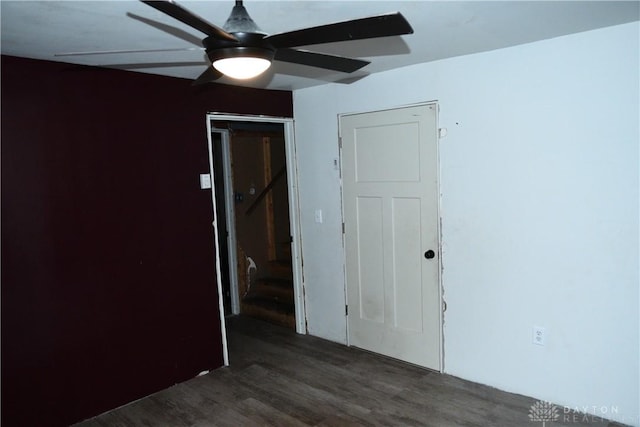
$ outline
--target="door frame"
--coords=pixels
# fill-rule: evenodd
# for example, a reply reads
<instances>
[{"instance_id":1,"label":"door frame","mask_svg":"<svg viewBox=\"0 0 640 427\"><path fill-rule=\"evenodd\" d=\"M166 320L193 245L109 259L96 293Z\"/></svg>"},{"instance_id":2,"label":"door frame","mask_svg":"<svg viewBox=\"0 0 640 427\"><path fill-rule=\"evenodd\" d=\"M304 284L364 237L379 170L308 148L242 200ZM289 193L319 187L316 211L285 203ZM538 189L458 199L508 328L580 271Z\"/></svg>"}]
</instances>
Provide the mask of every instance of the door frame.
<instances>
[{"instance_id":1,"label":"door frame","mask_svg":"<svg viewBox=\"0 0 640 427\"><path fill-rule=\"evenodd\" d=\"M306 334L306 313L304 299L301 244L301 230L299 206L297 163L294 139L294 120L291 118L245 115L211 112L206 115L206 121L210 172L213 181L213 151L211 133L221 131L212 127L212 121L244 122L274 123L283 125L287 173L290 228L292 239L291 245L296 327L296 333ZM226 139L223 133L223 163L225 183L227 222L229 234L229 248L235 248L236 237L235 228L231 163L229 138L227 132ZM231 286L232 314L239 314L238 280L236 268L237 261L235 250L230 250L229 263ZM217 277L221 318L223 329L224 350L226 355L226 334L224 334L224 311L222 295L222 287L218 258L217 263ZM214 231L215 241L217 251L218 233L215 216L216 202L215 185L212 185L212 199L214 210Z\"/></svg>"},{"instance_id":2,"label":"door frame","mask_svg":"<svg viewBox=\"0 0 640 427\"><path fill-rule=\"evenodd\" d=\"M436 201L437 228L436 233L438 241L437 248L438 254L437 258L438 266L437 284L439 305L440 310L438 318L439 322L439 368L438 372L444 372L444 313L446 310L446 304L444 300L444 292L442 282L443 269L442 250L442 223L441 200L442 199L440 161L440 144L441 134L439 126L439 118L440 108L438 100L415 103L401 106L365 111L360 111L338 114L338 126L339 148L341 181L340 182L343 231L342 240L344 250L343 253L344 292L345 302L348 308L348 299L346 257L346 236L344 232L345 212L344 194L343 167L342 121L343 117L360 114L397 110L412 107L433 105L435 109L436 119L436 169L436 186L437 190ZM348 316L348 311L346 316L346 340L347 346L351 346Z\"/></svg>"},{"instance_id":3,"label":"door frame","mask_svg":"<svg viewBox=\"0 0 640 427\"><path fill-rule=\"evenodd\" d=\"M239 294L237 285L238 281L238 275L237 268L232 267L237 265L237 251L229 248L236 248L235 207L233 196L233 172L231 168L230 142L228 129L222 129L211 127L208 132L209 140L210 171L212 178L212 188L215 184L215 180L213 162L213 141L211 140L213 132L219 134L222 148L222 162L223 184L225 200L225 218L227 233L227 242L228 276L230 283L231 314L239 314L240 310ZM214 193L211 197L215 197Z\"/></svg>"}]
</instances>

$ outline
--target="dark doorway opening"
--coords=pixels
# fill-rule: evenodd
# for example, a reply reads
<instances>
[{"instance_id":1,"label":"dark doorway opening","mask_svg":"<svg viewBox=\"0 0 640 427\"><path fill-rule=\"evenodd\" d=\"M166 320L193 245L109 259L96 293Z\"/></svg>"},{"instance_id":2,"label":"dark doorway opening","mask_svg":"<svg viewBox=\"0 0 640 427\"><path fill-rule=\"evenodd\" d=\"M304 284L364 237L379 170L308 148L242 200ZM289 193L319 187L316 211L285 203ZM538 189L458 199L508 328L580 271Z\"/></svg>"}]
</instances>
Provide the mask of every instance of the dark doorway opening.
<instances>
[{"instance_id":1,"label":"dark doorway opening","mask_svg":"<svg viewBox=\"0 0 640 427\"><path fill-rule=\"evenodd\" d=\"M219 132L212 134L214 172L216 187L219 242L222 271L222 284L225 313L232 314L232 282L229 268L229 251L235 251L236 265L230 267L236 269L240 313L290 327L295 329L295 308L293 286L288 186L287 182L284 125L280 123L230 122L213 121L213 127ZM228 131L232 187L232 195L227 194L224 183L223 147L220 129ZM233 200L235 231L235 248L229 247L226 216L228 211L226 205L229 200Z\"/></svg>"}]
</instances>

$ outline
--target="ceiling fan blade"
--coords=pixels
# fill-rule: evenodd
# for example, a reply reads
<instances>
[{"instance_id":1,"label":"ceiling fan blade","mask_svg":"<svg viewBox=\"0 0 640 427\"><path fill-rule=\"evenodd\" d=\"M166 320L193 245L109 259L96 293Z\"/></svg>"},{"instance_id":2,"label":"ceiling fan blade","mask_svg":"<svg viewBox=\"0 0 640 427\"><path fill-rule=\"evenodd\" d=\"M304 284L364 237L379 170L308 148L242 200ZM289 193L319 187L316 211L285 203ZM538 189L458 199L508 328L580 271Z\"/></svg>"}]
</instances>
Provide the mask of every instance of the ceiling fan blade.
<instances>
[{"instance_id":1,"label":"ceiling fan blade","mask_svg":"<svg viewBox=\"0 0 640 427\"><path fill-rule=\"evenodd\" d=\"M208 66L206 70L192 83L193 86L200 85L207 83L212 82L222 77L222 73L217 70L211 66Z\"/></svg>"},{"instance_id":2,"label":"ceiling fan blade","mask_svg":"<svg viewBox=\"0 0 640 427\"><path fill-rule=\"evenodd\" d=\"M413 33L413 29L401 13L394 13L386 14L325 25L267 36L265 39L278 48L294 47L343 41L356 40L400 35Z\"/></svg>"},{"instance_id":3,"label":"ceiling fan blade","mask_svg":"<svg viewBox=\"0 0 640 427\"><path fill-rule=\"evenodd\" d=\"M325 54L296 49L282 48L276 51L275 60L327 69L348 73L351 73L371 63L370 62L361 60Z\"/></svg>"},{"instance_id":4,"label":"ceiling fan blade","mask_svg":"<svg viewBox=\"0 0 640 427\"><path fill-rule=\"evenodd\" d=\"M127 12L126 16L170 35L176 37L194 45L195 46L202 46L202 36L192 34L192 32L183 30L173 25L171 25L144 17L130 12Z\"/></svg>"},{"instance_id":5,"label":"ceiling fan blade","mask_svg":"<svg viewBox=\"0 0 640 427\"><path fill-rule=\"evenodd\" d=\"M184 67L201 66L206 65L206 61L199 61L197 62L193 61L191 62L161 62L139 63L129 63L107 64L99 64L100 68L101 67L128 70L148 69L161 68L173 68Z\"/></svg>"},{"instance_id":6,"label":"ceiling fan blade","mask_svg":"<svg viewBox=\"0 0 640 427\"><path fill-rule=\"evenodd\" d=\"M175 48L153 49L129 50L109 50L101 51L79 52L69 52L57 53L53 55L57 57L68 56L79 56L94 55L117 54L142 53L169 52L186 51L204 51L204 48L192 47L190 48Z\"/></svg>"},{"instance_id":7,"label":"ceiling fan blade","mask_svg":"<svg viewBox=\"0 0 640 427\"><path fill-rule=\"evenodd\" d=\"M174 0L157 1L159 0L139 0L144 3L208 35L221 40L238 41L235 37L227 32L202 18L185 8L179 5Z\"/></svg>"}]
</instances>

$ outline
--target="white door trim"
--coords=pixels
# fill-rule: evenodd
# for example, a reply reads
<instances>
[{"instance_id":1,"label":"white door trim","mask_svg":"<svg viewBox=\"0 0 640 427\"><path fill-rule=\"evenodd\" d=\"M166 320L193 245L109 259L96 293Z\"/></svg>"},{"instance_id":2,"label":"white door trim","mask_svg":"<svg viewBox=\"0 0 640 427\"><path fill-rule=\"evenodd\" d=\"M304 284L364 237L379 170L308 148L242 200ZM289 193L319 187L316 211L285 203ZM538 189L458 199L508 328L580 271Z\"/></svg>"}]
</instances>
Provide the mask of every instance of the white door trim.
<instances>
[{"instance_id":1,"label":"white door trim","mask_svg":"<svg viewBox=\"0 0 640 427\"><path fill-rule=\"evenodd\" d=\"M442 259L442 230L441 201L442 196L440 183L441 181L439 150L440 134L438 125L440 108L437 101L427 101L389 108L385 108L368 111L361 111L338 114L338 122L339 152L341 167L341 189L342 221L344 227L345 217L344 186L344 174L342 171L343 164L342 123L344 117L361 114L388 111L420 106L434 106L436 117L436 154L437 176L437 193L436 208L438 221L436 233L438 238L437 255L438 268L437 283L439 305L440 309L438 318L439 322L438 328L439 352L439 372L444 372L444 314L445 308L442 281L443 262ZM343 253L344 257L343 263L345 303L349 304L348 298L346 255L346 237L344 231L342 236L344 249ZM346 323L347 345L351 346L350 337L349 323L347 319Z\"/></svg>"},{"instance_id":2,"label":"white door trim","mask_svg":"<svg viewBox=\"0 0 640 427\"><path fill-rule=\"evenodd\" d=\"M218 299L221 333L223 352L223 360L224 366L228 366L229 362L226 329L222 284L221 267L219 248L219 240L217 220L217 203L215 179L215 175L213 165L213 157L212 134L211 121L208 115L206 121L209 165L209 172L211 180L211 193L213 220L212 224L213 228L213 236L215 252L215 263L216 279Z\"/></svg>"},{"instance_id":3,"label":"white door trim","mask_svg":"<svg viewBox=\"0 0 640 427\"><path fill-rule=\"evenodd\" d=\"M224 113L208 113L207 118L207 124L210 158L210 170L213 170L211 138L212 120L227 121L273 123L281 123L284 129L285 149L287 172L290 223L292 263L294 290L296 333L306 334L306 317L302 268L301 235L299 208L297 162L294 139L294 120L290 118L228 114ZM225 146L223 138L223 161L225 169L225 180L227 179L227 171L230 171L230 150L228 138ZM237 274L232 274L229 279L236 280L231 282L232 292L232 306L234 289L237 297ZM233 234L233 245L229 248L235 248L235 223L233 228L229 228L229 234ZM221 278L218 278L218 291L221 295ZM229 196L232 192L225 182L225 187ZM237 311L232 307L234 315L239 311L239 297ZM221 307L222 324L224 325L223 309ZM234 205L232 201L226 205ZM226 333L224 337L226 348ZM233 265L235 270L235 261Z\"/></svg>"},{"instance_id":4,"label":"white door trim","mask_svg":"<svg viewBox=\"0 0 640 427\"><path fill-rule=\"evenodd\" d=\"M228 261L228 269L230 284L231 310L231 314L240 314L240 302L238 288L238 274L236 266L237 264L237 254L235 250L228 250L236 247L235 211L235 207L233 195L233 177L231 167L229 132L227 129L221 129L210 127L209 135L216 133L221 134L222 156L222 162L225 196L225 210L227 233ZM210 155L213 159L213 148L210 144ZM213 174L213 164L210 164L210 169Z\"/></svg>"}]
</instances>

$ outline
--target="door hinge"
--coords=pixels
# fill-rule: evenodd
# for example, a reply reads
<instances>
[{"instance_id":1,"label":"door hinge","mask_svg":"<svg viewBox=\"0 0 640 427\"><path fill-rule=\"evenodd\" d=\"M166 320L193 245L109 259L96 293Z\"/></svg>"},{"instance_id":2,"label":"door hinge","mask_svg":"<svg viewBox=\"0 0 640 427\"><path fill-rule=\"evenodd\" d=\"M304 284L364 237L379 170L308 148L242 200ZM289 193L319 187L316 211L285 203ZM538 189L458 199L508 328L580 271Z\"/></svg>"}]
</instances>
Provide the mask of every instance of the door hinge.
<instances>
[{"instance_id":1,"label":"door hinge","mask_svg":"<svg viewBox=\"0 0 640 427\"><path fill-rule=\"evenodd\" d=\"M342 149L343 145L342 137L340 135L339 137L339 148Z\"/></svg>"},{"instance_id":2,"label":"door hinge","mask_svg":"<svg viewBox=\"0 0 640 427\"><path fill-rule=\"evenodd\" d=\"M345 224L343 221L342 226L342 234L345 234Z\"/></svg>"},{"instance_id":3,"label":"door hinge","mask_svg":"<svg viewBox=\"0 0 640 427\"><path fill-rule=\"evenodd\" d=\"M345 305L345 316L348 316L348 305Z\"/></svg>"}]
</instances>

